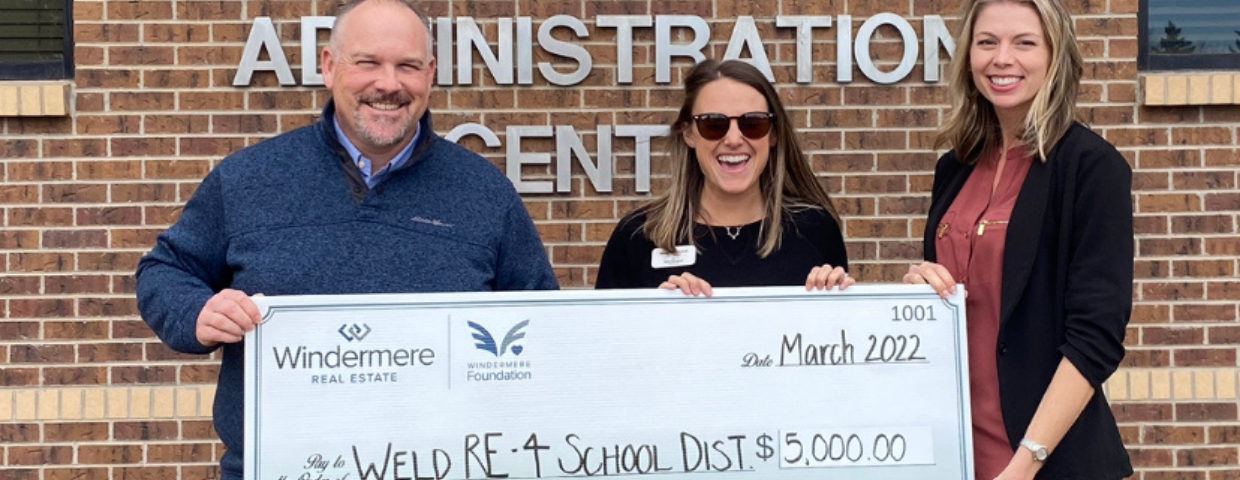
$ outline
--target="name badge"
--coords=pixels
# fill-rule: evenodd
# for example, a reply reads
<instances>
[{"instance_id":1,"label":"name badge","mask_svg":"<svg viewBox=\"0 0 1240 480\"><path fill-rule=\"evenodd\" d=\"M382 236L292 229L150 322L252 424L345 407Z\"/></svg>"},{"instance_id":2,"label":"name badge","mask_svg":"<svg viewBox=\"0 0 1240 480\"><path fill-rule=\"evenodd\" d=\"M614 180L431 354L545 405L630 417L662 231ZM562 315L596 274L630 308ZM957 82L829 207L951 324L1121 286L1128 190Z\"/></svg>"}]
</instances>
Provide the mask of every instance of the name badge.
<instances>
[{"instance_id":1,"label":"name badge","mask_svg":"<svg viewBox=\"0 0 1240 480\"><path fill-rule=\"evenodd\" d=\"M675 252L667 252L660 248L656 248L652 250L651 259L651 267L654 269L672 268L693 265L696 260L696 248L692 245L684 245L682 246L677 246Z\"/></svg>"}]
</instances>

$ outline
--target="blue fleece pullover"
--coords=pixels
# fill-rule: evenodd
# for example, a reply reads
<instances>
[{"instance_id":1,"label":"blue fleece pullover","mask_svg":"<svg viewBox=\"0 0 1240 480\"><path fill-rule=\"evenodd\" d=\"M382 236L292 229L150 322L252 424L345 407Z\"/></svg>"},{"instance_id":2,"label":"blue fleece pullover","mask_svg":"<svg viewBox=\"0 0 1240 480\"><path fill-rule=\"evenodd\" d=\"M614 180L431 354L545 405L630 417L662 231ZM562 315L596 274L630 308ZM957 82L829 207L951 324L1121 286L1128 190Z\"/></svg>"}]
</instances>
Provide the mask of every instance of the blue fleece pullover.
<instances>
[{"instance_id":1,"label":"blue fleece pullover","mask_svg":"<svg viewBox=\"0 0 1240 480\"><path fill-rule=\"evenodd\" d=\"M137 272L138 306L145 321L168 346L177 352L205 354L215 350L197 342L196 318L208 299L224 288L271 295L387 293L557 289L557 283L533 224L518 194L505 176L483 158L432 133L429 111L421 120L422 137L410 161L370 190L334 135L334 105L329 103L318 123L272 138L228 156L204 179L175 225L159 236L156 247L140 262ZM227 450L221 461L224 480L241 479L243 443L243 344L225 344L214 407L215 428Z\"/></svg>"}]
</instances>

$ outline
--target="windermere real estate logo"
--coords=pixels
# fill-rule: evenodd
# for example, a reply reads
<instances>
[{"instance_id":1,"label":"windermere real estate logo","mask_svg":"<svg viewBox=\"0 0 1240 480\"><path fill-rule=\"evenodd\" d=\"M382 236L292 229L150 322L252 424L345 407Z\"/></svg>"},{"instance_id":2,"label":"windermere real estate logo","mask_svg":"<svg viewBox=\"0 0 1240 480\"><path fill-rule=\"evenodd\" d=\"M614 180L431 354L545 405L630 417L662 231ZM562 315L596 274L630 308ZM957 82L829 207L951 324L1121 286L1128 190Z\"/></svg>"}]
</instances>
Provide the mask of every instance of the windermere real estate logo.
<instances>
[{"instance_id":1,"label":"windermere real estate logo","mask_svg":"<svg viewBox=\"0 0 1240 480\"><path fill-rule=\"evenodd\" d=\"M442 87L467 88L474 85L474 58L480 57L495 86L533 86L536 74L552 86L571 87L581 84L594 69L593 56L582 44L590 44L592 31L603 31L615 48L615 65L603 67L619 87L634 85L634 48L648 48L655 64L653 84L672 84L672 59L704 60L713 29L732 28L723 59L742 59L758 67L772 82L814 83L814 68L833 63L836 83L853 83L854 68L875 84L888 85L903 81L912 73L920 57L923 68L922 82L932 84L940 82L942 53L950 57L956 46L944 21L938 14L907 19L886 11L855 22L851 15L823 16L775 16L776 31L795 31L795 78L776 78L754 16L738 16L732 22L689 15L598 15L590 23L566 14L540 20L536 30L533 17L485 19L494 25L495 38L487 38L474 17L432 18L437 66L436 83ZM505 173L520 193L564 193L572 191L573 164L577 162L596 192L612 193L614 165L613 142L632 142L636 193L650 193L652 139L668 136L667 125L597 125L594 132L583 132L596 138L593 157L574 125L503 125L503 138L482 123L463 123L444 135L454 143L467 136L478 136L489 149L505 149ZM249 87L256 72L274 72L281 86L298 86L272 18L256 17L253 22L232 84L237 87ZM318 62L318 31L331 29L334 16L301 16L300 58L311 60L301 63L301 86L324 85ZM897 31L903 52L898 62L876 63L870 46L881 26ZM530 180L522 177L522 166L553 165L555 180ZM530 139L555 139L555 154L532 151L521 143ZM835 35L834 49L814 49L815 31L831 30ZM634 46L635 34L654 30L654 47ZM920 22L922 34L919 40L913 22ZM834 50L834 58L817 58ZM557 60L534 62L547 56ZM650 83L648 77L636 81Z\"/></svg>"},{"instance_id":2,"label":"windermere real estate logo","mask_svg":"<svg viewBox=\"0 0 1240 480\"><path fill-rule=\"evenodd\" d=\"M359 342L367 336L370 332L370 327L366 324L361 324L360 326L357 324L343 324L338 331L344 339L350 342L355 341Z\"/></svg>"},{"instance_id":3,"label":"windermere real estate logo","mask_svg":"<svg viewBox=\"0 0 1240 480\"><path fill-rule=\"evenodd\" d=\"M471 337L474 341L475 357L482 356L488 360L467 361L466 382L522 381L532 379L532 363L526 359L517 359L525 350L524 341L526 327L530 325L530 320L526 319L510 325L499 322L487 322L487 326L473 321L467 321ZM488 326L498 332L507 332L501 340L497 340ZM487 357L480 352L488 353L492 356Z\"/></svg>"},{"instance_id":4,"label":"windermere real estate logo","mask_svg":"<svg viewBox=\"0 0 1240 480\"><path fill-rule=\"evenodd\" d=\"M307 382L313 385L353 385L383 383L394 383L413 374L414 370L432 366L435 362L436 352L429 347L389 348L385 346L372 346L373 342L364 342L373 331L366 323L342 324L336 331L327 330L324 338L330 338L329 345L291 345L273 346L271 350L272 358L278 370L292 373L303 372L307 375Z\"/></svg>"}]
</instances>

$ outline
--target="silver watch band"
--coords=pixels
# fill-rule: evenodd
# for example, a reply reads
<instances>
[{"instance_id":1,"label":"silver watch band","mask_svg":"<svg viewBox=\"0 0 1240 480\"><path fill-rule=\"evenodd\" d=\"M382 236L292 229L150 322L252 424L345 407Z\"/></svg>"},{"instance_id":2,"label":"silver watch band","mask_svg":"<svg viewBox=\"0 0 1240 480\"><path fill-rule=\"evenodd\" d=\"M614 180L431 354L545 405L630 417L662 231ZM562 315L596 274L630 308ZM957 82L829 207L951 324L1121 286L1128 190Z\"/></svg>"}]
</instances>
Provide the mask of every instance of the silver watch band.
<instances>
[{"instance_id":1,"label":"silver watch band","mask_svg":"<svg viewBox=\"0 0 1240 480\"><path fill-rule=\"evenodd\" d=\"M1020 441L1019 445L1029 450L1032 454L1035 461L1041 462L1045 462L1050 453L1047 447L1027 438L1025 438Z\"/></svg>"}]
</instances>

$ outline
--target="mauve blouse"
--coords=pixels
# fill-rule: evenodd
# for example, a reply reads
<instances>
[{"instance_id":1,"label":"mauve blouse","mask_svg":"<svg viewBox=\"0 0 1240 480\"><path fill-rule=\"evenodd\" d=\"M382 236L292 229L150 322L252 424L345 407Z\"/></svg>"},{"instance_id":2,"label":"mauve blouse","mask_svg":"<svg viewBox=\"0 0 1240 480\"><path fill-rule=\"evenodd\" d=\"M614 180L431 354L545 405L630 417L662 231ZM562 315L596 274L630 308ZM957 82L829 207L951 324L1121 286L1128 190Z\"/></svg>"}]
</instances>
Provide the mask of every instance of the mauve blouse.
<instances>
[{"instance_id":1,"label":"mauve blouse","mask_svg":"<svg viewBox=\"0 0 1240 480\"><path fill-rule=\"evenodd\" d=\"M1033 159L1021 147L1010 149L998 185L994 184L999 158L998 151L982 157L937 227L936 234L937 259L967 291L966 305L975 471L977 480L992 480L1007 466L1014 453L1006 433L1000 402L996 353L1000 319L1000 298L1002 286L1002 262L1006 240L1007 224Z\"/></svg>"}]
</instances>

